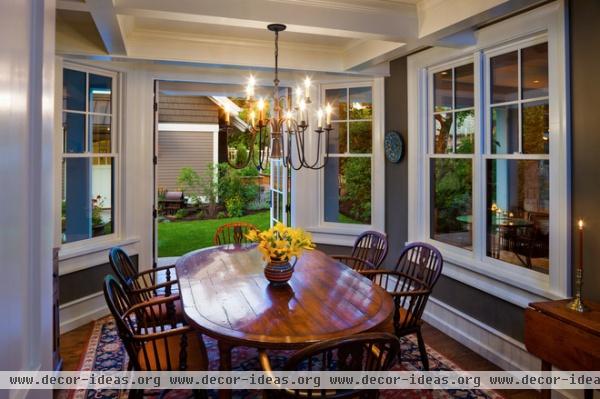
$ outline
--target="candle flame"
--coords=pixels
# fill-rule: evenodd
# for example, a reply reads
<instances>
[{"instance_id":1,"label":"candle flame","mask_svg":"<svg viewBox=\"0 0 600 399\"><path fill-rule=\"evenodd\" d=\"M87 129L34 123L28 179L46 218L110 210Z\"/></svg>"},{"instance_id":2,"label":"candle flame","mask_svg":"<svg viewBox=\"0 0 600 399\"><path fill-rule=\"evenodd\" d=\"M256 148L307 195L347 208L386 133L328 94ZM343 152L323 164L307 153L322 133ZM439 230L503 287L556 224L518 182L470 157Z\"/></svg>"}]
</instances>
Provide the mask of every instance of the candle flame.
<instances>
[{"instance_id":1,"label":"candle flame","mask_svg":"<svg viewBox=\"0 0 600 399\"><path fill-rule=\"evenodd\" d=\"M263 98L260 98L258 102L258 109L262 111L263 110L265 106L265 102L264 102Z\"/></svg>"},{"instance_id":2,"label":"candle flame","mask_svg":"<svg viewBox=\"0 0 600 399\"><path fill-rule=\"evenodd\" d=\"M584 225L584 223L582 219L581 218L578 222L579 229L582 230Z\"/></svg>"}]
</instances>

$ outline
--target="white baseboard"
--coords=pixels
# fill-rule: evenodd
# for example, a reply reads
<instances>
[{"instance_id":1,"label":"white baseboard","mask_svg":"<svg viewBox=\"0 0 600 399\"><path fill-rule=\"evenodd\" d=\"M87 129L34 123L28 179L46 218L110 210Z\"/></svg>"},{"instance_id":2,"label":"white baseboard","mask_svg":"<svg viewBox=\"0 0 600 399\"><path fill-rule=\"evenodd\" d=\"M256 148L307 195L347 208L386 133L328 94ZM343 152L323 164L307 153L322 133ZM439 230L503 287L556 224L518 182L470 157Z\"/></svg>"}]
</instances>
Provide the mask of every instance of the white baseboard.
<instances>
[{"instance_id":1,"label":"white baseboard","mask_svg":"<svg viewBox=\"0 0 600 399\"><path fill-rule=\"evenodd\" d=\"M98 292L76 300L67 303L60 306L60 333L62 334L93 321L109 314L109 310L107 306L102 292Z\"/></svg>"},{"instance_id":2,"label":"white baseboard","mask_svg":"<svg viewBox=\"0 0 600 399\"><path fill-rule=\"evenodd\" d=\"M423 315L423 320L460 343L504 370L540 370L541 364L538 358L528 353L524 344L437 299L430 297L425 311ZM583 391L569 390L557 390L552 392L552 398L563 399L576 399L583 398Z\"/></svg>"}]
</instances>

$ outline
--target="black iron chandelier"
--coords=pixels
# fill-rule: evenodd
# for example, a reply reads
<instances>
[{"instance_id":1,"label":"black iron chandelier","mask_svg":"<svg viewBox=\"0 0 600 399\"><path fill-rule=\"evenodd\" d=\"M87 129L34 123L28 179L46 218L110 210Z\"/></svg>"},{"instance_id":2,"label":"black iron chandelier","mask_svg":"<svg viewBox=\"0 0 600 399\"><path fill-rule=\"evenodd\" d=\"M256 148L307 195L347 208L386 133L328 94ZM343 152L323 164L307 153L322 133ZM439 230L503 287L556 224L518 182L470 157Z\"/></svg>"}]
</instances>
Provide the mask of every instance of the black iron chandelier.
<instances>
[{"instance_id":1,"label":"black iron chandelier","mask_svg":"<svg viewBox=\"0 0 600 399\"><path fill-rule=\"evenodd\" d=\"M316 111L317 121L317 127L314 131L313 141L308 136L308 108L311 103L309 94L311 83L308 77L304 81L304 93L298 85L296 92L296 101L294 106L289 97L280 97L278 73L278 49L279 32L284 31L287 27L282 24L270 24L267 28L275 34L275 48L274 57L275 61L272 115L269 118L266 114L267 101L263 98L255 99L255 79L251 76L246 87L247 129L243 134L248 153L243 162L232 162L231 157L228 150L227 163L237 169L242 169L248 166L251 161L260 171L268 168L270 160L281 160L285 167L297 170L304 168L314 170L322 169L326 166L329 156L329 137L332 130L331 119L332 108L330 104L326 105L324 109L320 108ZM230 110L226 105L225 110L225 126L222 130L226 134L228 148L234 129L230 117ZM311 143L316 148L316 152L309 161L307 156L308 148ZM322 157L322 145L325 145L325 155ZM256 145L258 149L258 154L254 154ZM323 116L325 116L325 125L323 125Z\"/></svg>"}]
</instances>

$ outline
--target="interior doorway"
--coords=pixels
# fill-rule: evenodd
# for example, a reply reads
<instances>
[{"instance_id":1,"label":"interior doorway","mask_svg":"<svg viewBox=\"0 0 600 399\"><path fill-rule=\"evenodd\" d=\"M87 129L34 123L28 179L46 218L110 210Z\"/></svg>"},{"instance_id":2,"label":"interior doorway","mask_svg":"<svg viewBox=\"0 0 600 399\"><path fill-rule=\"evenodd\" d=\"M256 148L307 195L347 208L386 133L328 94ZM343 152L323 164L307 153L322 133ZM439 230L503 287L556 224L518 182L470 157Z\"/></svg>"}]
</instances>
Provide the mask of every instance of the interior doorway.
<instances>
[{"instance_id":1,"label":"interior doorway","mask_svg":"<svg viewBox=\"0 0 600 399\"><path fill-rule=\"evenodd\" d=\"M269 150L257 148L257 143L249 142L245 93L240 85L156 80L155 84L154 171L155 208L154 215L154 258L160 264L171 264L180 256L188 252L213 245L213 235L220 225L237 221L249 222L262 231L278 221L290 224L290 183L289 172L280 161L268 161L262 169L258 167L257 157ZM229 110L231 130L228 134L225 130L225 109ZM270 96L272 88L262 88L265 97ZM253 152L248 148L254 144Z\"/></svg>"}]
</instances>

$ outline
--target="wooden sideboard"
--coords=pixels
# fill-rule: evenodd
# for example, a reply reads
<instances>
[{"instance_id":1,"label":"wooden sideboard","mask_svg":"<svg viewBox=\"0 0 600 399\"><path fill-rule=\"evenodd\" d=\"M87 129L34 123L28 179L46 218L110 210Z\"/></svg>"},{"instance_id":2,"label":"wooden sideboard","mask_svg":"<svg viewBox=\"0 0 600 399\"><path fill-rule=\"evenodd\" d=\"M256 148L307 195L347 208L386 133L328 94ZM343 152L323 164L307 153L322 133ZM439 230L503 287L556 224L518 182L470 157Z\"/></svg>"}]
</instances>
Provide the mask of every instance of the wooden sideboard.
<instances>
[{"instance_id":1,"label":"wooden sideboard","mask_svg":"<svg viewBox=\"0 0 600 399\"><path fill-rule=\"evenodd\" d=\"M600 370L600 304L585 301L591 310L587 312L581 313L568 309L566 305L570 300L531 303L529 308L525 310L525 344L529 352L542 360L542 370L547 371L551 370L553 366L564 371L593 371ZM592 398L593 390L586 390L585 398ZM543 397L550 397L550 391L543 391Z\"/></svg>"}]
</instances>

